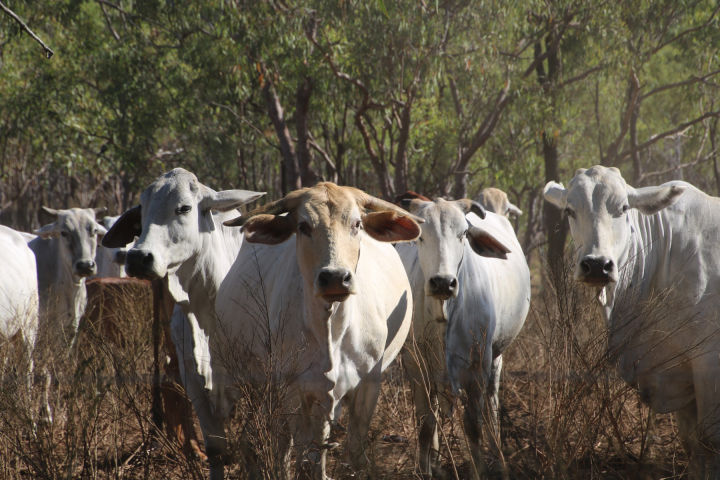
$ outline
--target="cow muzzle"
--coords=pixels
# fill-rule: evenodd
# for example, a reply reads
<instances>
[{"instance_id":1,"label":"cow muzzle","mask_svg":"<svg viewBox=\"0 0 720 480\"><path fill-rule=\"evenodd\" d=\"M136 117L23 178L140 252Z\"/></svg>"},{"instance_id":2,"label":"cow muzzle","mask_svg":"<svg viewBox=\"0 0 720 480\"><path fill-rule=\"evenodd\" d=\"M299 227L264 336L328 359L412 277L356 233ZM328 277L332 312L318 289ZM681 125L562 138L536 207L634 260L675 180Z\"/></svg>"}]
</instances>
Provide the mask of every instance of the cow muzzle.
<instances>
[{"instance_id":1,"label":"cow muzzle","mask_svg":"<svg viewBox=\"0 0 720 480\"><path fill-rule=\"evenodd\" d=\"M595 286L604 286L611 282L616 280L615 275L615 263L609 258L602 256L588 256L582 258L579 264L578 279L584 283Z\"/></svg>"},{"instance_id":2,"label":"cow muzzle","mask_svg":"<svg viewBox=\"0 0 720 480\"><path fill-rule=\"evenodd\" d=\"M321 297L328 302L341 302L347 299L350 294L354 293L354 277L351 271L344 269L337 269L323 268L318 274L316 280L316 287L317 295Z\"/></svg>"},{"instance_id":3,"label":"cow muzzle","mask_svg":"<svg viewBox=\"0 0 720 480\"><path fill-rule=\"evenodd\" d=\"M428 287L429 295L441 300L446 300L457 295L458 281L456 277L451 275L437 275L430 278L428 282Z\"/></svg>"},{"instance_id":4,"label":"cow muzzle","mask_svg":"<svg viewBox=\"0 0 720 480\"><path fill-rule=\"evenodd\" d=\"M74 274L80 277L85 277L90 276L95 274L97 270L95 262L91 260L85 260L81 261L77 261L74 265Z\"/></svg>"},{"instance_id":5,"label":"cow muzzle","mask_svg":"<svg viewBox=\"0 0 720 480\"><path fill-rule=\"evenodd\" d=\"M154 279L160 276L155 269L155 259L152 252L136 249L132 249L127 252L125 260L125 267L128 275L139 278L150 279Z\"/></svg>"}]
</instances>

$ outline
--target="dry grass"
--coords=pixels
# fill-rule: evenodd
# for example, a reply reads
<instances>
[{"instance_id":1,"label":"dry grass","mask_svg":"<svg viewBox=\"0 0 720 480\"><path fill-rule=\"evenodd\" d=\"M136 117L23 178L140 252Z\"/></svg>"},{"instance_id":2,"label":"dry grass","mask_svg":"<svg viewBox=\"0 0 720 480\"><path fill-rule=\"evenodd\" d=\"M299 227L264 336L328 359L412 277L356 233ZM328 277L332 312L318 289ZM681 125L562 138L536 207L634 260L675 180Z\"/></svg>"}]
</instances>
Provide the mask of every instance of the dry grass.
<instances>
[{"instance_id":1,"label":"dry grass","mask_svg":"<svg viewBox=\"0 0 720 480\"><path fill-rule=\"evenodd\" d=\"M640 403L638 395L617 377L607 353L607 335L599 309L587 290L575 286L568 273L558 282L545 284L542 295L535 296L525 328L505 355L501 392L503 449L511 479L563 479L682 478L688 460L678 441L671 415L657 415L653 432L648 431L649 409ZM171 479L207 477L207 466L201 460L185 457L176 445L168 440L152 421L152 372L151 315L136 298L128 298L125 316L119 318L122 342L93 325L84 325L75 352L63 356L61 346L47 339L38 348L36 370L45 363L56 378L50 393L55 421L50 425L36 425L42 383L36 381L28 397L23 390L22 376L13 368L13 350L9 344L1 346L10 359L4 363L0 396L0 479L61 478L114 479L156 478ZM378 478L418 479L416 462L417 437L413 424L412 395L398 360L387 373L371 429L369 473ZM273 420L271 400L277 391L247 391L231 423L228 433L236 462L227 467L228 478L245 478L240 452L240 438L247 438L259 451L258 456L274 463L264 472L267 478L277 477L279 458L273 456L278 430L287 423ZM444 423L441 462L451 478L456 468L462 478L468 459L462 428L461 409L457 404L453 417ZM343 418L331 435L341 446L328 452L328 474L334 478L348 478L356 473L349 467L343 446Z\"/></svg>"}]
</instances>

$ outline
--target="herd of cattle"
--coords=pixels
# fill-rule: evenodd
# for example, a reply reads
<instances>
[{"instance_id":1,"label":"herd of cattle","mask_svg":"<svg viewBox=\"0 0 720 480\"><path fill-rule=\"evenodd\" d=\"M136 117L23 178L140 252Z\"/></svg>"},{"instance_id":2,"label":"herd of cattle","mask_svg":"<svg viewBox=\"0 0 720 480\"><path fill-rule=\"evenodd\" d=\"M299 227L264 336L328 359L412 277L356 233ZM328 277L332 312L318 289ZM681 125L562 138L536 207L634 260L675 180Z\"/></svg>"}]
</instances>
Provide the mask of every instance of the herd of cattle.
<instances>
[{"instance_id":1,"label":"herd of cattle","mask_svg":"<svg viewBox=\"0 0 720 480\"><path fill-rule=\"evenodd\" d=\"M94 209L45 210L56 219L29 235L0 225L0 335L7 339L19 334L24 342L28 387L32 380L34 343L38 334L62 334L71 349L87 302L85 278L96 275L122 276L121 263L129 276L163 281L175 302L170 327L184 386L199 420L212 479L223 479L227 447L225 424L241 395L239 386L278 382L288 389L283 398L288 415L277 442L282 452L297 451L296 470L323 479L331 424L339 418L343 404L348 408L347 452L354 468L363 468L370 421L378 399L383 372L400 353L412 387L419 441L419 467L423 475L432 475L438 459L438 425L454 397L460 397L473 477L483 476L486 463L481 454L482 427L499 439L498 394L503 352L520 332L530 305L530 271L508 216L522 213L501 190L487 189L478 200L433 200L411 193L394 205L355 188L323 183L296 191L240 217L238 208L261 197L264 193L241 190L216 191L200 183L194 174L178 167L158 178L142 192L139 205L100 225ZM577 256L575 278L597 290L621 376L639 390L642 399L658 412L675 412L681 438L690 455L691 477L720 479L720 313L717 309L720 280L720 201L681 181L638 189L628 186L617 169L597 166L577 171L567 188L552 181L545 186L545 200L566 211ZM672 290L672 314L648 325L641 306ZM242 457L251 473L257 470L252 452ZM489 446L502 459L498 440Z\"/></svg>"}]
</instances>

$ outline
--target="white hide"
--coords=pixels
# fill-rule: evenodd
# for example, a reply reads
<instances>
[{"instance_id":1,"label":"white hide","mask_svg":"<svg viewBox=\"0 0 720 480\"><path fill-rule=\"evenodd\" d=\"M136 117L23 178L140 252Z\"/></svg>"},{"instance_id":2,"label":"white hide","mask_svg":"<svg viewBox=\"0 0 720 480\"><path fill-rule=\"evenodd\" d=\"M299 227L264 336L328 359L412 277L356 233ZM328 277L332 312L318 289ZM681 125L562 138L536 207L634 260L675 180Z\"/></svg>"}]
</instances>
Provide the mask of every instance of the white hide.
<instances>
[{"instance_id":1,"label":"white hide","mask_svg":"<svg viewBox=\"0 0 720 480\"><path fill-rule=\"evenodd\" d=\"M676 412L681 434L692 455L690 473L692 478L717 478L720 473L720 457L716 453L720 447L720 335L720 297L720 199L709 196L686 182L674 181L656 187L634 188L627 185L617 169L597 166L579 170L566 189L552 181L545 188L545 199L567 212L577 254L576 278L598 288L609 330L609 349L618 359L617 364L622 377L637 388L642 399L659 413ZM596 262L604 267L593 272L584 262Z\"/></svg>"},{"instance_id":2,"label":"white hide","mask_svg":"<svg viewBox=\"0 0 720 480\"><path fill-rule=\"evenodd\" d=\"M97 238L106 232L105 228L96 222L94 209L71 208L66 210L44 209L57 218L54 222L46 225L35 231L36 237L25 234L28 245L35 255L40 306L40 316L43 333L52 336L64 334L67 345L74 344L80 320L86 308L87 298L85 279L96 272L95 258L97 245Z\"/></svg>"},{"instance_id":3,"label":"white hide","mask_svg":"<svg viewBox=\"0 0 720 480\"><path fill-rule=\"evenodd\" d=\"M18 232L4 226L0 226L0 279L0 339L7 341L17 334L21 335L23 343L26 363L24 367L29 378L33 368L32 355L35 343L38 326L38 292L35 259L34 255L27 245L24 237Z\"/></svg>"},{"instance_id":4,"label":"white hide","mask_svg":"<svg viewBox=\"0 0 720 480\"><path fill-rule=\"evenodd\" d=\"M133 244L129 243L125 247L109 248L98 244L95 260L97 267L97 272L93 278L122 278L127 276L124 267L124 255ZM100 222L108 231L120 216L106 216Z\"/></svg>"},{"instance_id":5,"label":"white hide","mask_svg":"<svg viewBox=\"0 0 720 480\"><path fill-rule=\"evenodd\" d=\"M354 466L361 463L369 425L379 392L382 372L400 352L410 327L412 307L412 295L409 283L398 254L390 244L375 240L360 228L353 238L359 238L359 251L350 294L342 301L329 301L318 292L317 272L328 265L334 265L332 258L323 256L314 263L299 258L301 237L305 246L318 252L327 247L328 240L322 233L310 240L299 233L276 245L245 243L218 293L216 304L220 326L226 334L225 343L219 347L231 350L226 357L235 361L226 365L227 376L241 374L242 378L257 385L287 386L288 392L282 412L291 413L301 408L300 414L287 417L293 431L293 442L300 456L327 442L329 423L339 411L342 400L349 402L348 439L349 454ZM324 453L308 454L314 469L314 477L325 478ZM329 221L341 224L349 218L360 218L360 211L356 208L348 213L330 209L336 217ZM332 237L329 241L330 249L343 250L335 243L349 237Z\"/></svg>"},{"instance_id":6,"label":"white hide","mask_svg":"<svg viewBox=\"0 0 720 480\"><path fill-rule=\"evenodd\" d=\"M489 419L497 425L497 392L502 361L501 354L517 335L524 323L530 305L530 279L528 266L512 227L505 217L488 212L483 220L474 213L465 214L454 203L440 200L434 202L419 202L420 208L409 207L410 211L424 219L420 241L396 246L411 282L414 300L413 327L403 354L405 366L413 387L417 421L420 427L420 470L429 475L438 447L435 402L439 401L445 415L451 405L450 395L463 393L465 412L466 430L474 463L482 471L483 466L478 436L487 397L492 409ZM503 258L489 258L478 254L471 248L465 231L471 226L480 227L511 251ZM447 275L456 277L457 284L454 294L445 301L431 295L429 280L436 275ZM418 366L417 356L423 359Z\"/></svg>"},{"instance_id":7,"label":"white hide","mask_svg":"<svg viewBox=\"0 0 720 480\"><path fill-rule=\"evenodd\" d=\"M181 365L183 383L199 420L208 455L211 459L211 477L223 478L222 458L226 447L224 425L228 406L226 390L228 386L219 375L223 368L215 364L220 360L211 353L210 346L218 334L215 307L215 299L219 286L236 257L243 242L241 229L225 227L221 222L238 217L237 207L261 197L264 193L241 190L215 191L200 183L194 174L181 168L177 168L159 177L141 194L141 206L125 212L102 241L111 247L124 245L137 236L134 246L127 253L125 268L129 275L145 278L167 278L169 291L177 303L171 319L171 332Z\"/></svg>"}]
</instances>

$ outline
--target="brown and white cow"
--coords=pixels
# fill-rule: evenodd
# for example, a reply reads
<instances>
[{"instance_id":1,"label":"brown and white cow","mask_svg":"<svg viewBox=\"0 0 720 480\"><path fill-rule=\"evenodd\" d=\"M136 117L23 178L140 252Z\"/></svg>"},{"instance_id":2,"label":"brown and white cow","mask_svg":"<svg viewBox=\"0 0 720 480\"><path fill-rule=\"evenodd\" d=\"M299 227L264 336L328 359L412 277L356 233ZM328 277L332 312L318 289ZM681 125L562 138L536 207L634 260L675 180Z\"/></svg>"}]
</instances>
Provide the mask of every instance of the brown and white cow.
<instances>
[{"instance_id":1,"label":"brown and white cow","mask_svg":"<svg viewBox=\"0 0 720 480\"><path fill-rule=\"evenodd\" d=\"M398 254L390 243L415 239L421 231L413 216L399 207L371 196L360 190L328 183L321 183L313 187L292 192L283 198L226 224L243 226L246 240L234 265L220 287L216 303L219 321L234 352L254 360L243 363L248 381L262 384L267 381L268 364L272 366L273 380L288 387L287 410L300 406L300 414L293 417L292 437L298 452L298 468L310 467L311 476L325 479L325 456L330 423L339 413L341 400L349 403L348 449L352 463L356 468L362 467L368 427L378 398L382 372L400 352L410 327L413 302L411 288Z\"/></svg>"}]
</instances>

